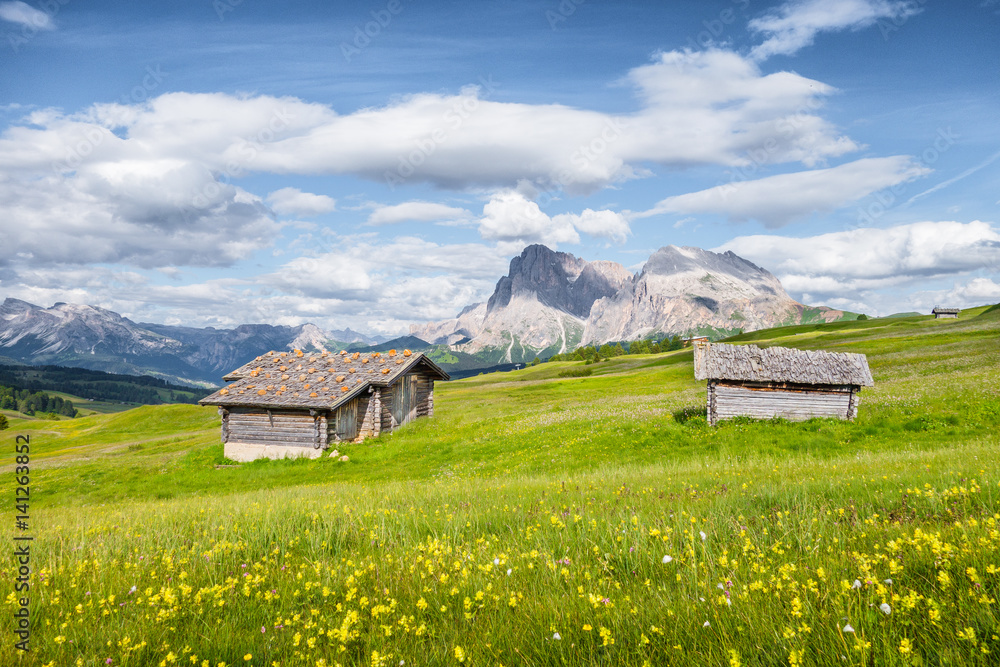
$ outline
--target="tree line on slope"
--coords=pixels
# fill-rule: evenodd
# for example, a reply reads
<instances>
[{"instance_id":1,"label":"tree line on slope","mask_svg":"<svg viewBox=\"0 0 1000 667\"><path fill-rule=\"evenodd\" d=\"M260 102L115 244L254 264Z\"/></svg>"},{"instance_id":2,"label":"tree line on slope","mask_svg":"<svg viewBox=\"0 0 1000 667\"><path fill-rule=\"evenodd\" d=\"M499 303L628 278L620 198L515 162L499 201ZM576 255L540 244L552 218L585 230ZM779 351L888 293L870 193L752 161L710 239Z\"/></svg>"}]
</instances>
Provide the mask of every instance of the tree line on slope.
<instances>
[{"instance_id":1,"label":"tree line on slope","mask_svg":"<svg viewBox=\"0 0 1000 667\"><path fill-rule=\"evenodd\" d=\"M56 366L20 366L0 365L0 384L29 392L57 391L93 400L135 404L156 405L166 403L195 403L211 391L171 384L159 378L144 376L119 375L86 369ZM167 401L161 396L161 390L167 390Z\"/></svg>"},{"instance_id":2,"label":"tree line on slope","mask_svg":"<svg viewBox=\"0 0 1000 667\"><path fill-rule=\"evenodd\" d=\"M34 392L24 389L0 385L0 409L13 410L29 415L42 414L48 414L66 416L71 418L77 416L77 411L70 400L57 396L52 396L43 392Z\"/></svg>"}]
</instances>

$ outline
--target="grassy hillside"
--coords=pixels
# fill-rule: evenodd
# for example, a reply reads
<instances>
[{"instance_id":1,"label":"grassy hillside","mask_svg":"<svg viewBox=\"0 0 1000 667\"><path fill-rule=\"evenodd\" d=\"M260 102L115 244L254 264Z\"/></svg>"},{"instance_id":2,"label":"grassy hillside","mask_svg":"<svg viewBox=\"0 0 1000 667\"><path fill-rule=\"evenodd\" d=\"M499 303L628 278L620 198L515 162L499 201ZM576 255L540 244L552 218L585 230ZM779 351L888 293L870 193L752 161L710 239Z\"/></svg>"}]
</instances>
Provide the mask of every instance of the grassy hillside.
<instances>
[{"instance_id":1,"label":"grassy hillside","mask_svg":"<svg viewBox=\"0 0 1000 667\"><path fill-rule=\"evenodd\" d=\"M38 664L192 664L433 664L991 664L1000 648L996 603L1000 558L1000 309L982 308L951 321L917 317L805 325L743 335L733 340L867 354L877 386L864 392L857 422L731 422L713 430L696 414L704 401L704 384L693 380L690 351L621 357L588 366L590 377L562 377L583 363L559 362L438 385L434 419L418 421L390 436L341 448L351 460L261 462L224 468L215 410L176 404L59 422L15 420L0 437L6 497L13 497L13 435L30 434L33 544L32 643ZM9 642L0 648L0 663L18 664ZM13 580L13 561L7 557L2 576Z\"/></svg>"}]
</instances>

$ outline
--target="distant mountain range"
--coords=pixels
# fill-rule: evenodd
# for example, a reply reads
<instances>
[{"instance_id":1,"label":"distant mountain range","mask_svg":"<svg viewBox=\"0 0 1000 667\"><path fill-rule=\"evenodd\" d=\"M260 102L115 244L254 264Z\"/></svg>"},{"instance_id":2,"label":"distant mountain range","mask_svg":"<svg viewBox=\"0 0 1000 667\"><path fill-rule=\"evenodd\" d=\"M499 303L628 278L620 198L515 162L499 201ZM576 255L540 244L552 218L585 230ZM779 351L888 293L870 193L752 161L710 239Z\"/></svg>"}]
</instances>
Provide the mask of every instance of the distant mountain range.
<instances>
[{"instance_id":1,"label":"distant mountain range","mask_svg":"<svg viewBox=\"0 0 1000 667\"><path fill-rule=\"evenodd\" d=\"M48 309L9 297L0 306L0 356L22 363L62 365L123 374L149 374L173 381L201 385L217 385L225 373L270 350L378 350L391 347L419 349L456 376L546 357L587 344L681 335L706 335L714 339L738 332L782 325L856 318L857 314L800 304L789 297L773 274L730 252L719 254L697 248L668 246L655 252L636 276L616 262L590 261L534 244L511 261L508 275L501 277L487 302L468 305L454 319L411 326L410 336L392 340L346 330L324 331L311 323L293 327L246 323L233 329L197 328L133 322L114 312L93 306L58 303Z\"/></svg>"},{"instance_id":2,"label":"distant mountain range","mask_svg":"<svg viewBox=\"0 0 1000 667\"><path fill-rule=\"evenodd\" d=\"M469 305L454 319L411 327L410 334L434 344L447 344L453 352L469 354L492 363L521 362L574 349L580 345L675 336L703 335L718 338L740 332L790 324L855 319L858 315L834 309L802 305L787 295L776 276L731 252L720 254L693 247L666 246L653 254L636 276L617 263L604 261L590 262L534 244L511 261L509 274L501 278L488 302Z\"/></svg>"},{"instance_id":3,"label":"distant mountain range","mask_svg":"<svg viewBox=\"0 0 1000 667\"><path fill-rule=\"evenodd\" d=\"M36 365L45 364L84 368L122 374L142 375L151 374L170 380L199 385L219 385L223 374L270 350L279 349L338 349L350 344L377 344L385 338L368 336L349 330L325 332L310 323L294 327L260 324L241 325L233 329L195 328L133 322L112 311L94 306L59 303L46 308L8 297L0 307L0 355L14 361Z\"/></svg>"}]
</instances>

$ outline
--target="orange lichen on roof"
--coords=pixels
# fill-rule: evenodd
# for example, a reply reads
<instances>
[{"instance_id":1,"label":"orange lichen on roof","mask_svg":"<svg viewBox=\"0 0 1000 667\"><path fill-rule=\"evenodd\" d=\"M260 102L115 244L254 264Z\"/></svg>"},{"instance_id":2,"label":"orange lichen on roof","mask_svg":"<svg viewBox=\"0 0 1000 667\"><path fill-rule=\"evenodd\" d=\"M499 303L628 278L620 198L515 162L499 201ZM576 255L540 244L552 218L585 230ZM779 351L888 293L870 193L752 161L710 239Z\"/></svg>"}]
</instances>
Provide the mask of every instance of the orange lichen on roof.
<instances>
[{"instance_id":1,"label":"orange lichen on roof","mask_svg":"<svg viewBox=\"0 0 1000 667\"><path fill-rule=\"evenodd\" d=\"M355 360L359 359L361 355L360 352L354 352L351 356L351 358Z\"/></svg>"},{"instance_id":2,"label":"orange lichen on roof","mask_svg":"<svg viewBox=\"0 0 1000 667\"><path fill-rule=\"evenodd\" d=\"M309 395L309 397L313 398L317 398L318 396L319 395L315 392L311 392Z\"/></svg>"},{"instance_id":3,"label":"orange lichen on roof","mask_svg":"<svg viewBox=\"0 0 1000 667\"><path fill-rule=\"evenodd\" d=\"M336 377L336 381L339 382L343 382L346 376L340 375Z\"/></svg>"},{"instance_id":4,"label":"orange lichen on roof","mask_svg":"<svg viewBox=\"0 0 1000 667\"><path fill-rule=\"evenodd\" d=\"M391 369L389 368L383 368L381 372L383 375L387 374L391 372Z\"/></svg>"},{"instance_id":5,"label":"orange lichen on roof","mask_svg":"<svg viewBox=\"0 0 1000 667\"><path fill-rule=\"evenodd\" d=\"M396 356L397 352L395 349L390 349L388 353L390 357L391 356Z\"/></svg>"},{"instance_id":6,"label":"orange lichen on roof","mask_svg":"<svg viewBox=\"0 0 1000 667\"><path fill-rule=\"evenodd\" d=\"M403 354L403 356L408 357L412 355L412 354L411 350L408 349L404 349Z\"/></svg>"},{"instance_id":7,"label":"orange lichen on roof","mask_svg":"<svg viewBox=\"0 0 1000 667\"><path fill-rule=\"evenodd\" d=\"M303 357L304 355L302 351L297 349L293 351L296 357Z\"/></svg>"},{"instance_id":8,"label":"orange lichen on roof","mask_svg":"<svg viewBox=\"0 0 1000 667\"><path fill-rule=\"evenodd\" d=\"M228 388L224 388L219 391L220 395L226 395L229 393L229 389Z\"/></svg>"},{"instance_id":9,"label":"orange lichen on roof","mask_svg":"<svg viewBox=\"0 0 1000 667\"><path fill-rule=\"evenodd\" d=\"M340 388L342 392L346 392L349 391L349 387L345 385L346 386L341 386L341 388Z\"/></svg>"},{"instance_id":10,"label":"orange lichen on roof","mask_svg":"<svg viewBox=\"0 0 1000 667\"><path fill-rule=\"evenodd\" d=\"M264 389L262 389L258 391L257 394L262 396L266 394L266 390Z\"/></svg>"}]
</instances>

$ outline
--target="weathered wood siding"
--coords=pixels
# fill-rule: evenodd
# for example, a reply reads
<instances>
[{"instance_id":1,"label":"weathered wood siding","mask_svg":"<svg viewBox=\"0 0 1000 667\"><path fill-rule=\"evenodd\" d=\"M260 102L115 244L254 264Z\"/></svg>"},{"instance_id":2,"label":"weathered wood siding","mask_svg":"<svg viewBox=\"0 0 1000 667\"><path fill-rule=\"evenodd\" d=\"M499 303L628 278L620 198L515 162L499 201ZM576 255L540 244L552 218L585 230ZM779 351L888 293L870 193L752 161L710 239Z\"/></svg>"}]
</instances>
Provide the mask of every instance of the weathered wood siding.
<instances>
[{"instance_id":1,"label":"weathered wood siding","mask_svg":"<svg viewBox=\"0 0 1000 667\"><path fill-rule=\"evenodd\" d=\"M416 404L416 417L433 416L433 393L434 379L428 375L424 374L417 375Z\"/></svg>"},{"instance_id":2,"label":"weathered wood siding","mask_svg":"<svg viewBox=\"0 0 1000 667\"><path fill-rule=\"evenodd\" d=\"M358 410L362 410L363 419L363 409L359 405L360 397L352 400L336 409L328 423L328 442L351 441L357 437L359 429L359 421Z\"/></svg>"},{"instance_id":3,"label":"weathered wood siding","mask_svg":"<svg viewBox=\"0 0 1000 667\"><path fill-rule=\"evenodd\" d=\"M875 386L865 355L854 353L839 353L778 347L762 348L752 345L742 345L699 343L695 345L694 366L695 378L724 382L787 383L816 386Z\"/></svg>"},{"instance_id":4,"label":"weathered wood siding","mask_svg":"<svg viewBox=\"0 0 1000 667\"><path fill-rule=\"evenodd\" d=\"M417 416L417 411L419 395L419 384L420 376L416 374L407 374L400 377L394 385L392 413L392 419L397 427L412 422Z\"/></svg>"},{"instance_id":5,"label":"weathered wood siding","mask_svg":"<svg viewBox=\"0 0 1000 667\"><path fill-rule=\"evenodd\" d=\"M381 410L379 416L380 430L383 432L390 432L397 426L393 414L393 409L396 399L396 385L382 388Z\"/></svg>"},{"instance_id":6,"label":"weathered wood siding","mask_svg":"<svg viewBox=\"0 0 1000 667\"><path fill-rule=\"evenodd\" d=\"M359 397L366 403L363 412L359 409L360 419L361 421L357 438L358 441L368 437L377 437L381 431L381 423L382 403L381 399L382 389L376 388L366 397Z\"/></svg>"},{"instance_id":7,"label":"weathered wood siding","mask_svg":"<svg viewBox=\"0 0 1000 667\"><path fill-rule=\"evenodd\" d=\"M741 416L764 419L780 417L793 421L800 421L815 417L833 417L843 419L851 419L856 415L858 400L856 388L848 386L825 386L821 388L793 388L778 385L760 386L719 382L710 382L708 388L708 413L710 423L714 425L720 420Z\"/></svg>"},{"instance_id":8,"label":"weathered wood siding","mask_svg":"<svg viewBox=\"0 0 1000 667\"><path fill-rule=\"evenodd\" d=\"M259 409L233 407L226 417L226 442L239 442L248 444L314 448L325 448L328 436L328 421L325 413L312 415L306 410L293 411L275 410L268 411Z\"/></svg>"}]
</instances>

